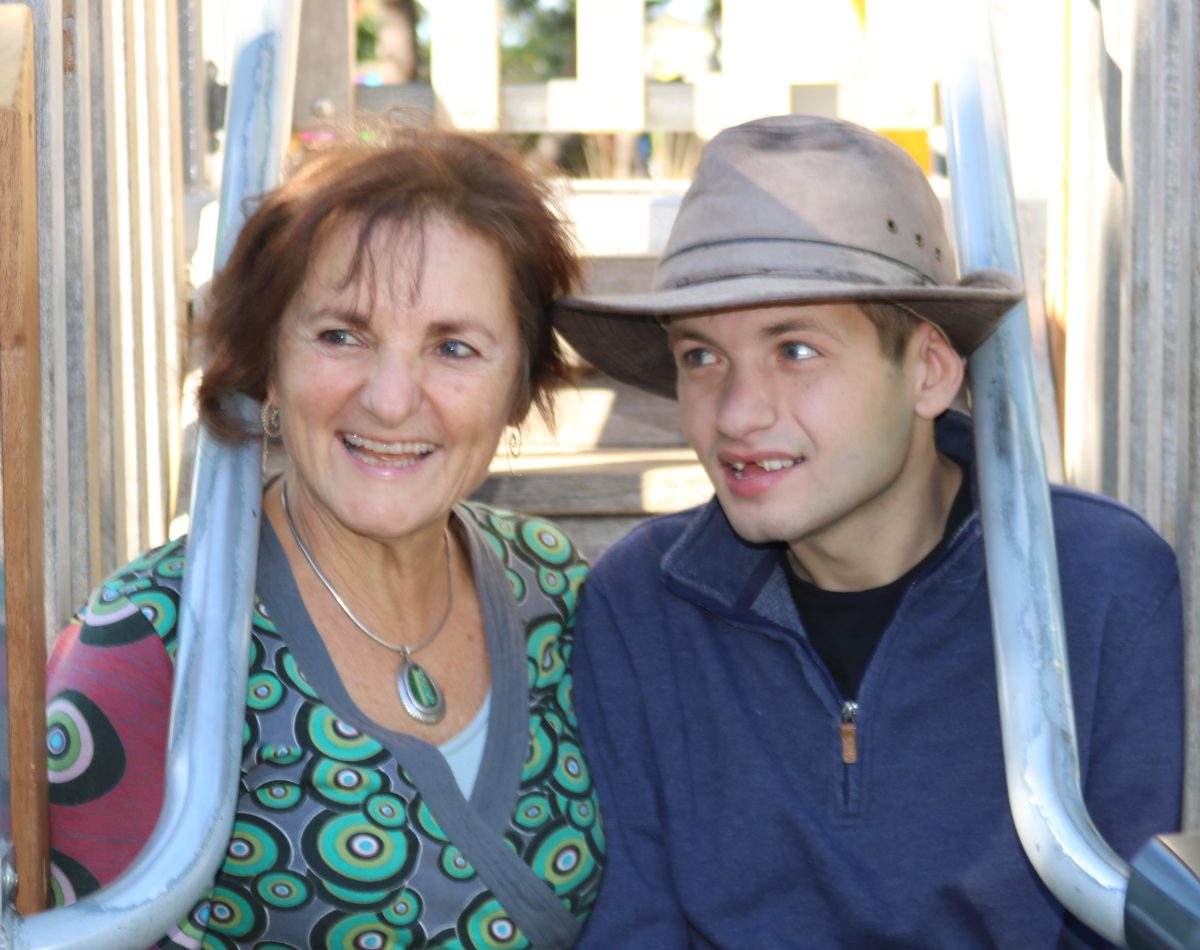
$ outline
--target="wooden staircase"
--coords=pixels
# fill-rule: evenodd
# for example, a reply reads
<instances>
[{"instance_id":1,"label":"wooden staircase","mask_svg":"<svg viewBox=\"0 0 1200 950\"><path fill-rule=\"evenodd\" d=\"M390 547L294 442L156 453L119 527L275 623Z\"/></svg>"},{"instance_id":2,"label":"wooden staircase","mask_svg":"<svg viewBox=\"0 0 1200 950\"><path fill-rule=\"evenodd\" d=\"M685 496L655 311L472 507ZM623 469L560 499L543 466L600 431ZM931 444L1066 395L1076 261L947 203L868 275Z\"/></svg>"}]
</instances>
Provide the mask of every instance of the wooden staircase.
<instances>
[{"instance_id":1,"label":"wooden staircase","mask_svg":"<svg viewBox=\"0 0 1200 950\"><path fill-rule=\"evenodd\" d=\"M636 524L652 515L679 510L705 501L711 494L711 484L678 430L676 403L610 380L594 370L581 368L583 378L577 388L561 391L556 402L556 424L553 431L534 413L523 427L520 453L514 458L502 444L487 479L472 497L489 504L543 516L559 524L591 560Z\"/></svg>"}]
</instances>

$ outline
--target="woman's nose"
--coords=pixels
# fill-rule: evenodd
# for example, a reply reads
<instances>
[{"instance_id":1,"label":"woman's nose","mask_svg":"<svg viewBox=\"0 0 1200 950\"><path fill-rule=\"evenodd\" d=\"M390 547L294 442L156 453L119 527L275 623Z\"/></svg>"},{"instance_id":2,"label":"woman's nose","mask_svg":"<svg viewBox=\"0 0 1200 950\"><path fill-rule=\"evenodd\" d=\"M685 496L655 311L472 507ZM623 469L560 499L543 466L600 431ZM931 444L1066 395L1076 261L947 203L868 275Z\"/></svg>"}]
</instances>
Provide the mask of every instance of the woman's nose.
<instances>
[{"instance_id":1,"label":"woman's nose","mask_svg":"<svg viewBox=\"0 0 1200 950\"><path fill-rule=\"evenodd\" d=\"M418 361L405 354L384 351L379 353L373 361L362 389L362 400L365 407L383 426L396 427L414 412L422 397L422 371Z\"/></svg>"}]
</instances>

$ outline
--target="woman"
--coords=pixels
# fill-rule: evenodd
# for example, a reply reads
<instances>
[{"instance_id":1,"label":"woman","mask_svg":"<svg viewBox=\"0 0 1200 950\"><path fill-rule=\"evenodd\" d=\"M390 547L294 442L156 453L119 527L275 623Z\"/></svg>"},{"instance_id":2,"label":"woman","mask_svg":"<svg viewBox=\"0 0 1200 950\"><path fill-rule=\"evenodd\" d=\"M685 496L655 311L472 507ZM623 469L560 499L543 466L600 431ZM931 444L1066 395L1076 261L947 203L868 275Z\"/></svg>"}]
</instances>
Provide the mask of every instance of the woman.
<instances>
[{"instance_id":1,"label":"woman","mask_svg":"<svg viewBox=\"0 0 1200 950\"><path fill-rule=\"evenodd\" d=\"M241 393L261 402L264 432L283 441L287 471L265 487L240 795L234 831L212 891L159 946L353 947L570 947L598 887L604 846L590 779L578 749L569 669L575 594L587 568L554 525L463 501L483 480L505 426L518 425L533 404L547 412L549 389L566 370L548 322L549 304L578 278L578 261L541 185L512 154L460 133L382 129L358 141L325 148L257 206L215 284L206 333L210 357L199 395L203 420L220 439L259 438L221 410L229 394ZM146 555L103 584L60 638L49 671L52 820L55 900L67 902L116 876L148 836L158 813L178 597L187 544L178 540Z\"/></svg>"}]
</instances>

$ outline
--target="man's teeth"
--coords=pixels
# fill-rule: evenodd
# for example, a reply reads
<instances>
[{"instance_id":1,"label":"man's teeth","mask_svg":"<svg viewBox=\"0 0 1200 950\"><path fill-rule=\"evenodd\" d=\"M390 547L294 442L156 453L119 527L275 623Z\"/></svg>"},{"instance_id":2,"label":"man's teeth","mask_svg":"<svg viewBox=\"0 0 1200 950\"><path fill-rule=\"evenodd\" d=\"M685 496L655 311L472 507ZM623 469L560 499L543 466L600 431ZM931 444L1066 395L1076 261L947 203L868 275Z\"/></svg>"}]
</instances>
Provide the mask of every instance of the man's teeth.
<instances>
[{"instance_id":1,"label":"man's teeth","mask_svg":"<svg viewBox=\"0 0 1200 950\"><path fill-rule=\"evenodd\" d=\"M796 459L765 459L755 463L737 462L730 463L730 466L738 477L744 477L746 467L756 465L762 470L766 472L773 472L794 466L798 460Z\"/></svg>"},{"instance_id":2,"label":"man's teeth","mask_svg":"<svg viewBox=\"0 0 1200 950\"><path fill-rule=\"evenodd\" d=\"M382 442L366 438L355 434L349 433L344 435L343 440L349 447L363 450L382 455L428 455L435 450L435 444L424 442Z\"/></svg>"}]
</instances>

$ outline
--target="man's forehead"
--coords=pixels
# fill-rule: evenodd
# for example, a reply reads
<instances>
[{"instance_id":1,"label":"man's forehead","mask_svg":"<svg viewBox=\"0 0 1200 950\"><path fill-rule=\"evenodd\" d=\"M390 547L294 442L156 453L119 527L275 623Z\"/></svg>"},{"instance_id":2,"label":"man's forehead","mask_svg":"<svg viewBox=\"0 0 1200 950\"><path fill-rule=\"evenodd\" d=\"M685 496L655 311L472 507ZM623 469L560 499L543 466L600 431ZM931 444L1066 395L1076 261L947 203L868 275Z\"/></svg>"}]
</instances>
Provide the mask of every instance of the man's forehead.
<instances>
[{"instance_id":1,"label":"man's forehead","mask_svg":"<svg viewBox=\"0 0 1200 950\"><path fill-rule=\"evenodd\" d=\"M809 304L782 304L681 315L660 320L671 340L694 337L709 337L715 334L743 336L774 336L804 330L820 331L836 335L850 323L866 319L861 309L852 302L825 302Z\"/></svg>"}]
</instances>

